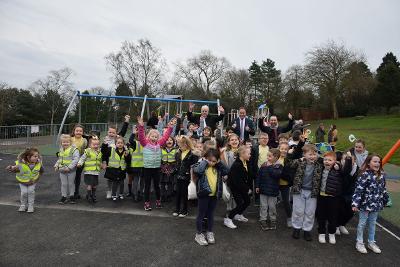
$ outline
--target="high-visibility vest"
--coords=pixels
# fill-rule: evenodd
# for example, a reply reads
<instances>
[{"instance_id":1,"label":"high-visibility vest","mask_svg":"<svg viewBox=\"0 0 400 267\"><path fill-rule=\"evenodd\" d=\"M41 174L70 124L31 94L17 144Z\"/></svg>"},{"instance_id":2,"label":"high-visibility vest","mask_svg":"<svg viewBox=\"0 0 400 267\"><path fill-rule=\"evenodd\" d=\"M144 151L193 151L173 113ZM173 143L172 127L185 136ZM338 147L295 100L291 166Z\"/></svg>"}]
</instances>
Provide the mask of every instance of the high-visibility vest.
<instances>
[{"instance_id":1,"label":"high-visibility vest","mask_svg":"<svg viewBox=\"0 0 400 267\"><path fill-rule=\"evenodd\" d=\"M41 162L37 162L33 168L31 169L28 164L25 163L18 160L18 161L15 162L19 170L16 175L16 180L21 183L27 183L31 181L35 182L39 177L42 164Z\"/></svg>"},{"instance_id":2,"label":"high-visibility vest","mask_svg":"<svg viewBox=\"0 0 400 267\"><path fill-rule=\"evenodd\" d=\"M112 147L111 150L111 154L109 158L108 165L108 167L113 168L121 168L121 170L125 170L126 168L125 156L124 151L121 157L117 152L116 149Z\"/></svg>"},{"instance_id":3,"label":"high-visibility vest","mask_svg":"<svg viewBox=\"0 0 400 267\"><path fill-rule=\"evenodd\" d=\"M73 155L77 148L75 146L71 146L65 150L62 149L61 148L59 152L60 166L67 166L71 163L73 159Z\"/></svg>"},{"instance_id":4,"label":"high-visibility vest","mask_svg":"<svg viewBox=\"0 0 400 267\"><path fill-rule=\"evenodd\" d=\"M134 141L136 142L136 149L134 150L131 148L129 148L129 149L131 156L131 167L135 168L139 168L143 167L143 149L139 142L138 141Z\"/></svg>"},{"instance_id":5,"label":"high-visibility vest","mask_svg":"<svg viewBox=\"0 0 400 267\"><path fill-rule=\"evenodd\" d=\"M84 171L100 171L101 164L102 160L102 153L99 151L97 152L90 148L86 148L88 149L85 149L86 159L84 165Z\"/></svg>"},{"instance_id":6,"label":"high-visibility vest","mask_svg":"<svg viewBox=\"0 0 400 267\"><path fill-rule=\"evenodd\" d=\"M175 156L176 152L176 150L174 147L169 153L166 149L162 149L162 162L167 163L165 162L169 163L173 163L176 162Z\"/></svg>"}]
</instances>

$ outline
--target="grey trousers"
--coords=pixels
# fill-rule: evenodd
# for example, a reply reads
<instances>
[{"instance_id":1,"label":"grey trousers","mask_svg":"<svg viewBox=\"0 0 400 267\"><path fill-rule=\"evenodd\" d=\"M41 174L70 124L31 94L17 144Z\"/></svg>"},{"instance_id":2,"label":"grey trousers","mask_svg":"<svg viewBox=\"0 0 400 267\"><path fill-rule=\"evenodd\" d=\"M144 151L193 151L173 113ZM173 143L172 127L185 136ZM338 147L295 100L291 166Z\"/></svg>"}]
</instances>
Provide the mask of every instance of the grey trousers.
<instances>
[{"instance_id":1,"label":"grey trousers","mask_svg":"<svg viewBox=\"0 0 400 267\"><path fill-rule=\"evenodd\" d=\"M21 184L20 182L19 187L20 185L21 194L20 198L21 206L25 206L25 207L34 205L35 195L35 190L36 184L29 185Z\"/></svg>"},{"instance_id":2,"label":"grey trousers","mask_svg":"<svg viewBox=\"0 0 400 267\"><path fill-rule=\"evenodd\" d=\"M271 221L276 222L277 214L276 207L277 201L277 197L268 196L263 194L260 194L260 221L265 221L268 219Z\"/></svg>"},{"instance_id":3,"label":"grey trousers","mask_svg":"<svg viewBox=\"0 0 400 267\"><path fill-rule=\"evenodd\" d=\"M314 223L316 206L317 202L317 198L311 198L311 190L301 190L300 194L293 194L293 204L292 221L292 225L294 229L302 229L305 231L311 231L313 227Z\"/></svg>"},{"instance_id":4,"label":"grey trousers","mask_svg":"<svg viewBox=\"0 0 400 267\"><path fill-rule=\"evenodd\" d=\"M75 188L75 182L74 182L76 174L76 171L72 171L74 172L64 173L60 173L61 187L61 193L63 197L74 196Z\"/></svg>"}]
</instances>

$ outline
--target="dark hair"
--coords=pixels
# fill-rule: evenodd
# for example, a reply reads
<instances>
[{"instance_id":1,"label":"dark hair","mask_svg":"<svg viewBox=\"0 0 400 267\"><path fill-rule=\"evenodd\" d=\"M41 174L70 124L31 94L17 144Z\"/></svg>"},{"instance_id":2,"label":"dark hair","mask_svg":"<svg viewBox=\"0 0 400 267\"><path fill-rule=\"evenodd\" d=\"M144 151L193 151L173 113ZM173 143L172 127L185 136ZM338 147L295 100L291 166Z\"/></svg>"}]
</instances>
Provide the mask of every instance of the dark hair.
<instances>
[{"instance_id":1,"label":"dark hair","mask_svg":"<svg viewBox=\"0 0 400 267\"><path fill-rule=\"evenodd\" d=\"M213 148L210 148L205 152L204 157L206 158L215 157L218 161L220 158L220 154L218 150Z\"/></svg>"},{"instance_id":2,"label":"dark hair","mask_svg":"<svg viewBox=\"0 0 400 267\"><path fill-rule=\"evenodd\" d=\"M84 133L84 127L80 124L75 124L72 130L71 135L73 137L76 135L74 134L77 127L78 128L82 128L82 129Z\"/></svg>"},{"instance_id":3,"label":"dark hair","mask_svg":"<svg viewBox=\"0 0 400 267\"><path fill-rule=\"evenodd\" d=\"M366 145L364 140L362 139L357 139L355 142L355 144L360 143L362 144L365 149L365 147Z\"/></svg>"},{"instance_id":4,"label":"dark hair","mask_svg":"<svg viewBox=\"0 0 400 267\"><path fill-rule=\"evenodd\" d=\"M361 172L364 172L369 169L369 165L373 157L378 157L380 160L380 167L378 171L378 179L379 179L383 171L382 158L380 155L374 153L369 155L368 155L361 168Z\"/></svg>"},{"instance_id":5,"label":"dark hair","mask_svg":"<svg viewBox=\"0 0 400 267\"><path fill-rule=\"evenodd\" d=\"M26 148L25 151L20 154L19 154L18 158L19 160L23 160L28 163L29 161L29 157L31 157L35 152L39 153L39 150L35 147L28 147L30 148Z\"/></svg>"},{"instance_id":6,"label":"dark hair","mask_svg":"<svg viewBox=\"0 0 400 267\"><path fill-rule=\"evenodd\" d=\"M293 141L299 141L300 139L300 135L301 137L302 133L300 130L296 130L292 133L292 137Z\"/></svg>"}]
</instances>

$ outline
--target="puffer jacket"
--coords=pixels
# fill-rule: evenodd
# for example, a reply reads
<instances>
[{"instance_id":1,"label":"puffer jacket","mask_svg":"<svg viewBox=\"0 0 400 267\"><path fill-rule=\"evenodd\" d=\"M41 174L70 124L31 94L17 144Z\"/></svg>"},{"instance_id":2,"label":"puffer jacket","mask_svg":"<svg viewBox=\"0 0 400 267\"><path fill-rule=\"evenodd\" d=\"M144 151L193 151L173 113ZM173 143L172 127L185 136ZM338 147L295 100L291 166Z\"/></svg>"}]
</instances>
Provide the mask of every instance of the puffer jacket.
<instances>
[{"instance_id":1,"label":"puffer jacket","mask_svg":"<svg viewBox=\"0 0 400 267\"><path fill-rule=\"evenodd\" d=\"M176 163L175 168L173 172L173 176L174 174L178 180L185 180L189 181L190 179L190 170L191 166L198 162L198 156L193 154L190 150L183 160L181 159L182 151L179 149L177 153L175 155Z\"/></svg>"},{"instance_id":2,"label":"puffer jacket","mask_svg":"<svg viewBox=\"0 0 400 267\"><path fill-rule=\"evenodd\" d=\"M337 170L333 168L329 171L326 183L325 192L327 195L334 196L339 196L342 194L344 182L344 178L348 175L350 174L352 166L352 158L347 158L344 165L342 169L341 163L340 165L339 163L340 168L341 169Z\"/></svg>"},{"instance_id":3,"label":"puffer jacket","mask_svg":"<svg viewBox=\"0 0 400 267\"><path fill-rule=\"evenodd\" d=\"M367 170L359 176L357 180L355 190L352 199L352 207L356 207L361 211L377 212L383 209L386 205L388 201L389 197L388 193L386 189L386 175L383 171L379 177L373 170Z\"/></svg>"},{"instance_id":4,"label":"puffer jacket","mask_svg":"<svg viewBox=\"0 0 400 267\"><path fill-rule=\"evenodd\" d=\"M281 177L283 168L282 165L278 164L271 165L267 166L265 162L260 168L257 175L256 180L256 188L260 188L260 194L275 197L279 195L279 181Z\"/></svg>"},{"instance_id":5,"label":"puffer jacket","mask_svg":"<svg viewBox=\"0 0 400 267\"><path fill-rule=\"evenodd\" d=\"M211 189L205 172L209 163L205 160L202 160L193 166L193 171L194 175L198 178L197 183L197 193L198 197L204 197L208 196L211 192ZM228 173L228 169L220 162L219 162L214 166L217 170L217 197L219 200L222 196L222 191L223 185L222 187L223 180L222 182L222 177L227 175Z\"/></svg>"}]
</instances>

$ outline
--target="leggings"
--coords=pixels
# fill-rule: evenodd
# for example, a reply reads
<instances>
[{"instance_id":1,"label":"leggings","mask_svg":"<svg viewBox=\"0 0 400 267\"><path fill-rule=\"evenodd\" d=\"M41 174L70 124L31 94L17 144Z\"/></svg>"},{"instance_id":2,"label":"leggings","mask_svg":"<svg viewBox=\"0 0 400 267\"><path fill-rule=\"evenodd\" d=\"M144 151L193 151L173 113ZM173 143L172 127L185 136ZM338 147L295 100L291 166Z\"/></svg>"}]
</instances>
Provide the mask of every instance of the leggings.
<instances>
[{"instance_id":1,"label":"leggings","mask_svg":"<svg viewBox=\"0 0 400 267\"><path fill-rule=\"evenodd\" d=\"M178 179L177 182L177 186L176 203L176 207L175 211L179 213L180 212L183 214L187 213L188 201L188 189L189 181L185 180L182 180ZM182 205L182 209L181 207Z\"/></svg>"},{"instance_id":2,"label":"leggings","mask_svg":"<svg viewBox=\"0 0 400 267\"><path fill-rule=\"evenodd\" d=\"M79 189L81 181L81 176L83 169L83 167L78 167L76 170L75 183L75 190L74 194L75 196L79 195Z\"/></svg>"},{"instance_id":3,"label":"leggings","mask_svg":"<svg viewBox=\"0 0 400 267\"><path fill-rule=\"evenodd\" d=\"M144 196L145 202L149 202L150 200L150 193L151 183L153 180L153 184L156 194L156 199L160 201L160 187L159 183L160 179L160 168L145 168L143 169L143 173L145 184L145 189Z\"/></svg>"}]
</instances>

